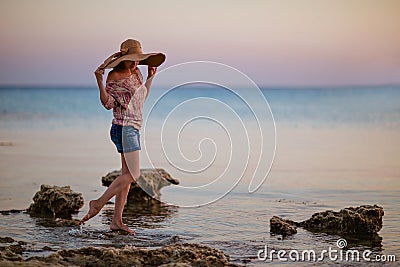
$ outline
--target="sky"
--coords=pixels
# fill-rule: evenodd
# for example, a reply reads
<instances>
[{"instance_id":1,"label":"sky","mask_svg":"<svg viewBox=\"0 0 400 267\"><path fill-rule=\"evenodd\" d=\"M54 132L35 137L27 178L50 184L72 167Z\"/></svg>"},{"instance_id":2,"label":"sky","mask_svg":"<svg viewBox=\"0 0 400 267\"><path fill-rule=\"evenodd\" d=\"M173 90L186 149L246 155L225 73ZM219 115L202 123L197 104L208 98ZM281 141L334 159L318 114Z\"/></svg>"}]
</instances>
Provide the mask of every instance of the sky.
<instances>
[{"instance_id":1,"label":"sky","mask_svg":"<svg viewBox=\"0 0 400 267\"><path fill-rule=\"evenodd\" d=\"M213 61L229 65L244 73L261 86L377 85L388 84L400 84L400 0L347 0L211 1L100 1L43 1L0 0L0 84L35 85L95 85L93 71L111 54L119 50L120 43L129 37L141 41L144 52L164 52L168 58L159 70L181 63L192 61Z\"/></svg>"}]
</instances>

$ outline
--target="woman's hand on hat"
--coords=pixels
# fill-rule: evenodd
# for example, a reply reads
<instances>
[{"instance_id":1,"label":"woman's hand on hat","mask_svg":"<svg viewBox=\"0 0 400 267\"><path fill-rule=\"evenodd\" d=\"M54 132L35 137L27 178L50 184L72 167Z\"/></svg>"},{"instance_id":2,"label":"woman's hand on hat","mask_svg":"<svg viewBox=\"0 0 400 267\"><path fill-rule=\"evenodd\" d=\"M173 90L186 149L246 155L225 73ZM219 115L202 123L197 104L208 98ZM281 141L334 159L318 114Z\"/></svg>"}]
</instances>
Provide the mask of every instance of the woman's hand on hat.
<instances>
[{"instance_id":1,"label":"woman's hand on hat","mask_svg":"<svg viewBox=\"0 0 400 267\"><path fill-rule=\"evenodd\" d=\"M157 68L157 67L148 66L148 72L147 79L148 79L152 77L156 74Z\"/></svg>"},{"instance_id":2,"label":"woman's hand on hat","mask_svg":"<svg viewBox=\"0 0 400 267\"><path fill-rule=\"evenodd\" d=\"M103 79L104 72L104 68L102 68L101 66L97 68L94 73L96 77L96 78L98 81L102 81Z\"/></svg>"}]
</instances>

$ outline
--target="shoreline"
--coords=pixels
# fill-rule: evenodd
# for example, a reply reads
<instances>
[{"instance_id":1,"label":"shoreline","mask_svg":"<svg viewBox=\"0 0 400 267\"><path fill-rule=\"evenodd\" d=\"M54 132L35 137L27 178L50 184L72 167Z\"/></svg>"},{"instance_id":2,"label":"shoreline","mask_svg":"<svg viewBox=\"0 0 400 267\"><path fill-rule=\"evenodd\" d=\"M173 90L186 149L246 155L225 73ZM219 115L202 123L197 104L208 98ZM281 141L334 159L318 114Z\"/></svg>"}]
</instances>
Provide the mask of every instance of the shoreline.
<instances>
[{"instance_id":1,"label":"shoreline","mask_svg":"<svg viewBox=\"0 0 400 267\"><path fill-rule=\"evenodd\" d=\"M33 264L50 264L54 266L78 265L85 266L96 263L95 266L108 266L107 264L113 264L142 266L153 265L156 261L158 266L162 264L185 264L207 266L237 266L259 264L255 255L245 255L231 254L216 246L211 242L188 241L177 235L170 236L150 245L145 243L129 244L129 240L146 240L142 233L134 235L106 230L93 229L93 227L81 229L68 225L55 227L43 224L43 219L35 218L36 223L49 229L59 229L63 232L68 230L68 236L77 241L88 238L115 240L111 243L83 245L77 247L73 244L68 248L16 239L12 237L0 235L0 266L23 266ZM374 234L360 239L360 236L349 236L345 239L341 238L337 240L344 240L348 248L369 249L373 255L382 255L382 236ZM271 227L271 236L279 242L273 246L268 245L269 249L300 249L295 247L290 247L290 242L293 238L273 232ZM298 235L302 236L307 232L319 239L324 238L320 234L298 228ZM11 211L7 215L5 210L1 216L13 216L13 214L21 214L25 216L29 216L25 211ZM369 208L379 211L380 207L376 206L364 206L360 209ZM328 239L337 237L333 232L327 235ZM382 221L375 224L379 232ZM382 208L377 218L383 215ZM102 264L98 265L96 260L100 260ZM320 213L326 215L329 210ZM372 216L368 211L365 216ZM369 248L375 243L376 248ZM385 248L386 255L390 252ZM292 221L285 222L299 224ZM107 213L107 209L104 215L108 217ZM365 222L370 223L368 218ZM311 220L316 216L312 215ZM325 260L321 264L326 264ZM354 211L359 210L355 207ZM157 217L154 213L152 216Z\"/></svg>"},{"instance_id":2,"label":"shoreline","mask_svg":"<svg viewBox=\"0 0 400 267\"><path fill-rule=\"evenodd\" d=\"M28 244L36 243L24 252L27 258L37 256L45 255L59 251L77 248L75 251L93 246L99 248L105 247L122 248L126 246L154 248L166 246L177 243L191 243L204 245L221 250L233 260L235 264L251 263L258 264L255 258L258 250L265 244L273 248L299 249L311 244L314 249L321 249L334 245L339 236L333 235L326 235L316 234L299 228L296 237L287 238L271 235L267 232L269 215L263 212L258 214L264 218L265 230L260 229L260 225L252 226L255 222L248 221L244 222L250 228L254 228L255 233L245 232L244 236L240 234L244 229L236 226L238 221L227 221L227 215L221 212L229 202L217 209L225 200L217 203L204 209L173 209L169 207L162 207L150 209L146 206L128 205L124 213L124 220L128 220L128 224L133 226L138 235L134 236L123 235L110 232L108 228L108 222L112 216L113 204L109 203L100 214L88 222L81 233L78 226L68 226L56 227L47 224L45 219L30 217L27 213L10 211L8 215L1 214L3 223L0 229L5 230L9 229L8 234L2 230L0 236L8 236ZM285 214L285 218L300 218L301 216L294 216L291 211L303 209L299 214L309 218L313 211L318 211L335 208L319 202L313 202L295 201L291 199L276 199L282 194L276 194L276 196L262 201L263 203L277 207L273 213ZM383 247L386 253L395 253L399 251L394 244L388 246L388 233L396 239L388 221L397 221L396 208L392 206L385 210L384 226L380 234L383 238L381 246L375 248L373 253L380 253ZM352 247L369 247L369 242L363 245L356 242L355 244L349 243ZM234 215L240 220L244 220L243 211ZM239 242L240 236L250 238L248 242ZM206 210L208 215L201 221L197 221ZM241 246L249 246L250 251L242 250ZM209 226L203 224L208 221L207 217L213 220L208 222ZM237 229L239 233L235 235L232 229ZM82 209L79 214L72 217L81 216ZM299 248L299 240L303 245ZM214 214L220 214L217 219ZM226 225L226 230L220 227ZM221 238L221 233L227 239ZM250 201L249 207L254 206ZM34 236L30 236L33 230ZM187 231L193 231L190 235ZM184 221L178 220L183 217ZM233 198L238 198L236 194Z\"/></svg>"}]
</instances>

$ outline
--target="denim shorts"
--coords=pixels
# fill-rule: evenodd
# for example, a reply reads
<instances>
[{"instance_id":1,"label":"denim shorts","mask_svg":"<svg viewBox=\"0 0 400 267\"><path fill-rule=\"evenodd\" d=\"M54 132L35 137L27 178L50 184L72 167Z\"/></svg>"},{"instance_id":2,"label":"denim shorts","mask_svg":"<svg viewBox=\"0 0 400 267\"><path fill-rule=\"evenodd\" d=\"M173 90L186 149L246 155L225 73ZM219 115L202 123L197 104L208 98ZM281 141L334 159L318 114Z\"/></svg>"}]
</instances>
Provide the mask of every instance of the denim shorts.
<instances>
[{"instance_id":1,"label":"denim shorts","mask_svg":"<svg viewBox=\"0 0 400 267\"><path fill-rule=\"evenodd\" d=\"M117 151L120 153L125 153L132 152L137 150L141 150L140 143L140 135L139 130L135 128L132 126L124 126L120 125L112 124L110 131L110 134L112 142L116 145Z\"/></svg>"}]
</instances>

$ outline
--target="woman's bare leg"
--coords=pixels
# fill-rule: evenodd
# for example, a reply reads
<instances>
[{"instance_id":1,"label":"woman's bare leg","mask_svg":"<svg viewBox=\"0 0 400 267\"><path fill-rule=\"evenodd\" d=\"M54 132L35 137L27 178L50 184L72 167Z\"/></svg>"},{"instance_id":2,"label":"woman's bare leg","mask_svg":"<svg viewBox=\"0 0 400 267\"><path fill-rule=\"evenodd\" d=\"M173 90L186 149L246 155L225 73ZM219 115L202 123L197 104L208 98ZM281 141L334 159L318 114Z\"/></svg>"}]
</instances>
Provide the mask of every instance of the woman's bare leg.
<instances>
[{"instance_id":1,"label":"woman's bare leg","mask_svg":"<svg viewBox=\"0 0 400 267\"><path fill-rule=\"evenodd\" d=\"M104 205L114 196L123 191L130 191L127 188L132 182L138 178L140 173L139 166L139 151L135 151L126 154L131 162L129 166L135 172L131 174L130 172L122 174L115 179L99 199L90 201L89 206L89 211L82 219L80 223L83 224L88 220L98 214ZM122 210L121 212L121 218L122 216ZM123 211L123 204L122 209ZM125 199L126 202L126 196Z\"/></svg>"},{"instance_id":2,"label":"woman's bare leg","mask_svg":"<svg viewBox=\"0 0 400 267\"><path fill-rule=\"evenodd\" d=\"M115 205L113 218L110 227L111 230L122 230L132 234L134 233L134 231L124 224L122 220L122 215L131 184L128 184L127 187L117 194L115 200ZM121 154L122 170L122 175L129 174L130 176L130 174L126 161L124 154ZM130 155L128 155L128 159L129 158L133 157ZM134 164L131 159L130 164Z\"/></svg>"}]
</instances>

